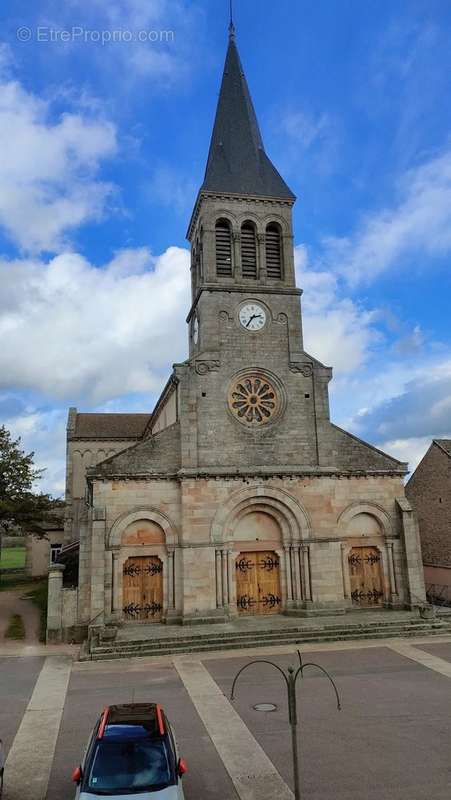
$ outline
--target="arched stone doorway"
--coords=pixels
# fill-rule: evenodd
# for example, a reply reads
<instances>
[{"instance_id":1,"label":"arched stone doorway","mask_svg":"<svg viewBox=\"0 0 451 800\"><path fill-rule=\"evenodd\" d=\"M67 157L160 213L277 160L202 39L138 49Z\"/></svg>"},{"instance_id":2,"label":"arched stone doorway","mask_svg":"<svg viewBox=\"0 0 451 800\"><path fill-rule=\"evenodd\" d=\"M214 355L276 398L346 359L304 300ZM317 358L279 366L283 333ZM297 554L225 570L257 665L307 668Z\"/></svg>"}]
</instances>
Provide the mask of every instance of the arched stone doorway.
<instances>
[{"instance_id":1,"label":"arched stone doorway","mask_svg":"<svg viewBox=\"0 0 451 800\"><path fill-rule=\"evenodd\" d=\"M260 613L256 610L265 606L273 613L287 612L291 609L304 608L311 600L310 559L310 548L308 540L311 528L308 516L297 500L284 490L254 485L233 493L219 509L212 523L212 539L216 546L216 605L232 617L242 613ZM240 598L250 593L242 590L239 574L241 557L247 560L250 553L257 568L258 561L272 565L272 569L262 567L261 584L254 575L254 587L258 594L251 595L255 601L250 607L246 600L241 602L245 607L244 611L240 608Z\"/></svg>"},{"instance_id":2,"label":"arched stone doorway","mask_svg":"<svg viewBox=\"0 0 451 800\"><path fill-rule=\"evenodd\" d=\"M235 546L241 549L235 559L235 579L237 611L239 615L267 615L279 613L283 610L281 583L282 532L277 520L265 511L259 510L251 510L240 518L234 531Z\"/></svg>"},{"instance_id":3,"label":"arched stone doorway","mask_svg":"<svg viewBox=\"0 0 451 800\"><path fill-rule=\"evenodd\" d=\"M175 615L175 543L177 539L175 531L169 520L156 509L140 509L118 518L111 528L108 538L108 554L111 559L109 580L106 584L106 602L111 603L110 616L118 622L149 623L161 621Z\"/></svg>"},{"instance_id":4,"label":"arched stone doorway","mask_svg":"<svg viewBox=\"0 0 451 800\"><path fill-rule=\"evenodd\" d=\"M389 518L384 510L373 504L356 504L346 509L339 520L344 538L342 542L342 561L344 594L350 605L356 608L377 608L397 601L397 589L393 556L393 542Z\"/></svg>"},{"instance_id":5,"label":"arched stone doorway","mask_svg":"<svg viewBox=\"0 0 451 800\"><path fill-rule=\"evenodd\" d=\"M161 557L166 554L164 531L158 524L150 520L138 520L129 524L123 532L121 544L122 559L122 611L124 622L161 622L163 615L164 604L163 579L163 561Z\"/></svg>"}]
</instances>

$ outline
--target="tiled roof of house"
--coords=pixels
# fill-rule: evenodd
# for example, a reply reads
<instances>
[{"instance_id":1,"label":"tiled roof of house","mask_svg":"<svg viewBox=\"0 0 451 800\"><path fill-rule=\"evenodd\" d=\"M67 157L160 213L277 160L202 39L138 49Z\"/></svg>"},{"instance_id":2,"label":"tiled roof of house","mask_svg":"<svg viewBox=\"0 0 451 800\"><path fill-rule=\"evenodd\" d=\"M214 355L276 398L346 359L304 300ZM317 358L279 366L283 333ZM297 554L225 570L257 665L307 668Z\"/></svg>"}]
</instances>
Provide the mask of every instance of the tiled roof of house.
<instances>
[{"instance_id":1,"label":"tiled roof of house","mask_svg":"<svg viewBox=\"0 0 451 800\"><path fill-rule=\"evenodd\" d=\"M451 457L451 439L434 439L433 441L448 455Z\"/></svg>"},{"instance_id":2,"label":"tiled roof of house","mask_svg":"<svg viewBox=\"0 0 451 800\"><path fill-rule=\"evenodd\" d=\"M151 414L137 413L77 413L75 420L75 426L70 438L103 439L138 439L142 436L151 417Z\"/></svg>"}]
</instances>

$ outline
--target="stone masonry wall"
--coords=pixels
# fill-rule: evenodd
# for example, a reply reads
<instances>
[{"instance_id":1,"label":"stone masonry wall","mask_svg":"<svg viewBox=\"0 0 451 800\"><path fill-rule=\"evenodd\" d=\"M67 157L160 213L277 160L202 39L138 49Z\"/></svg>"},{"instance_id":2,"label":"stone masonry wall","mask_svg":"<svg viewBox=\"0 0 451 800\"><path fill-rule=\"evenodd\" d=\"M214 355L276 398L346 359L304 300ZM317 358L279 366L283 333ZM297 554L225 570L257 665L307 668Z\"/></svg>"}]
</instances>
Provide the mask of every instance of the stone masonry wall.
<instances>
[{"instance_id":1,"label":"stone masonry wall","mask_svg":"<svg viewBox=\"0 0 451 800\"><path fill-rule=\"evenodd\" d=\"M429 565L444 566L451 566L451 458L437 444L433 443L406 485L406 495L417 513L419 522L421 543L424 563Z\"/></svg>"}]
</instances>

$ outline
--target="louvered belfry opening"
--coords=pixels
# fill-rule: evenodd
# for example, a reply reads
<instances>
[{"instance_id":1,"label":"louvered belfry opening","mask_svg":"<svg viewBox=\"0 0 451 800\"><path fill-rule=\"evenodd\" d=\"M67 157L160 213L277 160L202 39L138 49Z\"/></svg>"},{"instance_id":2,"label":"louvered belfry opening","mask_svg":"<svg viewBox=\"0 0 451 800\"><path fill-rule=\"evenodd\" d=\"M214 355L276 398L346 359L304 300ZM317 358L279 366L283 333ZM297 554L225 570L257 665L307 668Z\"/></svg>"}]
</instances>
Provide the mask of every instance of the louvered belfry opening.
<instances>
[{"instance_id":1,"label":"louvered belfry opening","mask_svg":"<svg viewBox=\"0 0 451 800\"><path fill-rule=\"evenodd\" d=\"M225 219L219 219L216 223L215 229L216 241L216 269L217 275L223 277L232 276L232 251L231 230L230 223Z\"/></svg>"},{"instance_id":2,"label":"louvered belfry opening","mask_svg":"<svg viewBox=\"0 0 451 800\"><path fill-rule=\"evenodd\" d=\"M270 223L266 229L266 235L265 239L266 243L266 267L267 277L271 279L282 279L282 258L281 235L279 226L275 223Z\"/></svg>"},{"instance_id":3,"label":"louvered belfry opening","mask_svg":"<svg viewBox=\"0 0 451 800\"><path fill-rule=\"evenodd\" d=\"M255 226L250 222L245 222L241 228L241 256L242 274L243 278L257 279L257 258L256 235Z\"/></svg>"}]
</instances>

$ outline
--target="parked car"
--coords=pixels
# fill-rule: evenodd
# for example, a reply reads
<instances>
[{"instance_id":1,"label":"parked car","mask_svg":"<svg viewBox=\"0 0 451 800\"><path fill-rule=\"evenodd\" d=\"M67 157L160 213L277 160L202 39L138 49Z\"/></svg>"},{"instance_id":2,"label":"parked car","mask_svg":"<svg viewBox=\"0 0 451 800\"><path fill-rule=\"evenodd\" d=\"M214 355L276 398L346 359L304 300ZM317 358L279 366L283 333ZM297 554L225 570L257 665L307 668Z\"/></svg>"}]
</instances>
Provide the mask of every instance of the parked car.
<instances>
[{"instance_id":1,"label":"parked car","mask_svg":"<svg viewBox=\"0 0 451 800\"><path fill-rule=\"evenodd\" d=\"M108 706L104 709L93 731L81 764L73 771L72 778L77 785L75 800L93 800L93 796L107 796L123 800L184 800L181 778L187 769L184 760L179 758L172 728L161 706L153 703L135 703Z\"/></svg>"}]
</instances>

